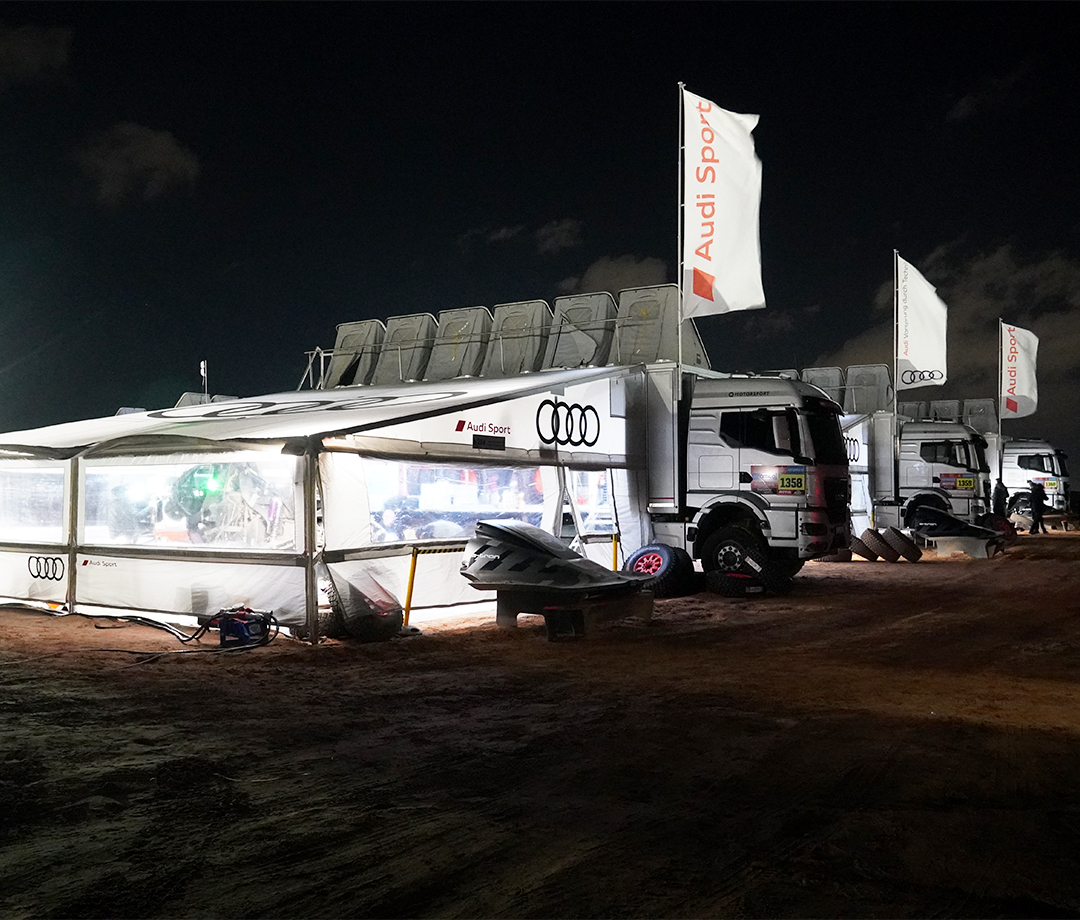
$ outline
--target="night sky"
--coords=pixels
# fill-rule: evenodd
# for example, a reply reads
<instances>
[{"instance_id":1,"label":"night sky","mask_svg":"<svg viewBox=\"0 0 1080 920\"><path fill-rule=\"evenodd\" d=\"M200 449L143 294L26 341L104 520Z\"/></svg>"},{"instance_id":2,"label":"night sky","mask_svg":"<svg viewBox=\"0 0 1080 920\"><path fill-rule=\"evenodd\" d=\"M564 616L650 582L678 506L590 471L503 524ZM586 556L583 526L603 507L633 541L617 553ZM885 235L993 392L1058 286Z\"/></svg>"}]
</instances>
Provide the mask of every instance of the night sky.
<instances>
[{"instance_id":1,"label":"night sky","mask_svg":"<svg viewBox=\"0 0 1080 920\"><path fill-rule=\"evenodd\" d=\"M442 3L154 3L0 4L0 432L113 414L119 406L170 407L184 390L200 390L199 360L208 360L211 392L244 396L294 389L304 373L306 349L332 346L337 322L511 301L674 281L677 262L678 82L727 109L761 115L754 137L763 168L761 243L766 310L698 320L714 368L748 370L892 362L892 250L918 266L949 306L949 385L901 393L901 400L995 396L998 316L1040 335L1038 413L1005 425L1005 434L1046 436L1080 460L1080 235L1078 229L1077 59L1072 4L702 3Z\"/></svg>"}]
</instances>

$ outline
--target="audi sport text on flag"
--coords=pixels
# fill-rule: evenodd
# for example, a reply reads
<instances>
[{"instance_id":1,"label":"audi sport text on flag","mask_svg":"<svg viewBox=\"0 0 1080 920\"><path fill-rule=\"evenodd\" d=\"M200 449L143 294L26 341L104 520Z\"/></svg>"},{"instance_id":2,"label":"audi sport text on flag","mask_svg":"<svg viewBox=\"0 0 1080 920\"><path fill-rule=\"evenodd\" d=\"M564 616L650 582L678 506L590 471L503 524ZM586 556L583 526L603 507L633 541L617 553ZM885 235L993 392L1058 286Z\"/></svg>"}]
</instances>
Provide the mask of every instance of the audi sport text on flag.
<instances>
[{"instance_id":1,"label":"audi sport text on flag","mask_svg":"<svg viewBox=\"0 0 1080 920\"><path fill-rule=\"evenodd\" d=\"M1036 361L1039 338L1030 331L1002 322L1000 326L1001 370L999 412L1001 418L1017 418L1031 415L1036 411L1038 396L1036 373Z\"/></svg>"},{"instance_id":2,"label":"audi sport text on flag","mask_svg":"<svg viewBox=\"0 0 1080 920\"><path fill-rule=\"evenodd\" d=\"M943 385L946 381L946 349L947 305L936 295L936 289L909 263L897 255L897 283L896 300L897 324L896 389L900 390L932 385Z\"/></svg>"},{"instance_id":3,"label":"audi sport text on flag","mask_svg":"<svg viewBox=\"0 0 1080 920\"><path fill-rule=\"evenodd\" d=\"M759 215L761 191L761 163L756 156L751 133L759 120L757 115L731 113L683 89L684 138L683 175L683 318L764 307L759 236Z\"/></svg>"}]
</instances>

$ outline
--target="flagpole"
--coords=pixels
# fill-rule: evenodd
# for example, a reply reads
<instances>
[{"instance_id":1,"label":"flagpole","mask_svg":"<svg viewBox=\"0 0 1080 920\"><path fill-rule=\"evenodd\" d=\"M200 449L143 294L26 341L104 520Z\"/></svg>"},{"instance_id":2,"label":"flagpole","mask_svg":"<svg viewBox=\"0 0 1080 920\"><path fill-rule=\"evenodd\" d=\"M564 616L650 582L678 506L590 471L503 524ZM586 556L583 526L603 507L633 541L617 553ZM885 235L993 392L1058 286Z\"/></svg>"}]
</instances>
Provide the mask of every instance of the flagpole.
<instances>
[{"instance_id":1,"label":"flagpole","mask_svg":"<svg viewBox=\"0 0 1080 920\"><path fill-rule=\"evenodd\" d=\"M999 344L998 369L996 389L997 389L997 412L998 462L997 478L1001 479L1003 472L1003 460L1002 417L1002 394L1001 390L1003 361L1002 346L1002 320L999 315L998 336Z\"/></svg>"},{"instance_id":2,"label":"flagpole","mask_svg":"<svg viewBox=\"0 0 1080 920\"><path fill-rule=\"evenodd\" d=\"M893 363L893 401L892 412L893 466L894 500L899 503L900 497L899 474L900 465L899 456L900 428L898 418L898 353L899 331L899 285L898 250L894 249L894 308Z\"/></svg>"},{"instance_id":3,"label":"flagpole","mask_svg":"<svg viewBox=\"0 0 1080 920\"><path fill-rule=\"evenodd\" d=\"M681 80L678 84L679 102L678 179L677 186L678 202L677 257L676 261L678 292L677 335L677 368L679 372L679 388L681 391L681 373L683 357L683 331L684 309L683 272L683 257L684 187L684 91L685 85Z\"/></svg>"}]
</instances>

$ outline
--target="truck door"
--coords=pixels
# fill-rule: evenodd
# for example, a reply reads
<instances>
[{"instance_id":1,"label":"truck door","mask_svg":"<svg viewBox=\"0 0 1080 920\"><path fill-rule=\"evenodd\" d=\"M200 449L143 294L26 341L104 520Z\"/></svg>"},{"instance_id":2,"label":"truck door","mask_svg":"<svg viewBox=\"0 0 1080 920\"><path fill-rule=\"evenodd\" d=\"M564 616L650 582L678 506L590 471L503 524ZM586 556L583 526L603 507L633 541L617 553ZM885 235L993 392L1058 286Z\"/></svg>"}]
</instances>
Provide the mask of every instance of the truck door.
<instances>
[{"instance_id":1,"label":"truck door","mask_svg":"<svg viewBox=\"0 0 1080 920\"><path fill-rule=\"evenodd\" d=\"M713 492L738 489L738 447L733 448L720 434L720 409L708 409L692 409L690 416L687 451L687 490L693 492Z\"/></svg>"},{"instance_id":2,"label":"truck door","mask_svg":"<svg viewBox=\"0 0 1080 920\"><path fill-rule=\"evenodd\" d=\"M968 443L961 440L949 439L940 441L925 441L920 446L920 456L930 467L933 486L945 490L953 499L968 500L976 496L977 476L978 469L974 469Z\"/></svg>"}]
</instances>

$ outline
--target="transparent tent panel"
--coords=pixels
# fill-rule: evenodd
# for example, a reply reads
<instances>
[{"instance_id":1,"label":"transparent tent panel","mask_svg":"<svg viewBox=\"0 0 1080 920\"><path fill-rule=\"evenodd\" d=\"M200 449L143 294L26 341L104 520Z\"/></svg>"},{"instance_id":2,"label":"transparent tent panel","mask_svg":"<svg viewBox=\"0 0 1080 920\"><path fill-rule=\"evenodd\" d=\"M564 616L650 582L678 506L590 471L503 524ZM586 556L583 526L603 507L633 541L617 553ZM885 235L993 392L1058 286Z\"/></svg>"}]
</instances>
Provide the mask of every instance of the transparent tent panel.
<instances>
[{"instance_id":1,"label":"transparent tent panel","mask_svg":"<svg viewBox=\"0 0 1080 920\"><path fill-rule=\"evenodd\" d=\"M506 468L388 460L364 456L363 463L371 525L371 543L386 543L463 538L472 538L478 521L498 517L511 517L539 526L543 518L544 494L539 467Z\"/></svg>"},{"instance_id":2,"label":"transparent tent panel","mask_svg":"<svg viewBox=\"0 0 1080 920\"><path fill-rule=\"evenodd\" d=\"M300 489L297 458L261 452L242 452L227 454L113 458L87 461L84 468L80 522L80 542L89 545L154 545L188 549L234 549L295 552L302 546L298 513Z\"/></svg>"},{"instance_id":3,"label":"transparent tent panel","mask_svg":"<svg viewBox=\"0 0 1080 920\"><path fill-rule=\"evenodd\" d=\"M0 542L25 543L66 543L66 518L67 504L65 469L64 463L44 464L34 461L13 460L0 462Z\"/></svg>"}]
</instances>

